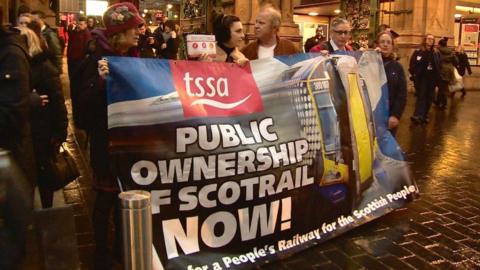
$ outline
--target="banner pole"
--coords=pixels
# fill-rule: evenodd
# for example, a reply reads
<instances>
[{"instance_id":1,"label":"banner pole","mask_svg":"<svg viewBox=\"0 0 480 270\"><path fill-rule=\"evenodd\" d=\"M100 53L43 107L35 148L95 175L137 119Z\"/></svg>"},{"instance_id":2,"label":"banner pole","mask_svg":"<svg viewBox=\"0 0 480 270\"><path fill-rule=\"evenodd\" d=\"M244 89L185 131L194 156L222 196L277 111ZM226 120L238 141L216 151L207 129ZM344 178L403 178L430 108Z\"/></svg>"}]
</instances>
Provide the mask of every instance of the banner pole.
<instances>
[{"instance_id":1,"label":"banner pole","mask_svg":"<svg viewBox=\"0 0 480 270\"><path fill-rule=\"evenodd\" d=\"M150 192L139 190L133 190L120 193L119 196L121 203L122 232L123 236L124 262L124 269L129 270L152 270L152 218Z\"/></svg>"}]
</instances>

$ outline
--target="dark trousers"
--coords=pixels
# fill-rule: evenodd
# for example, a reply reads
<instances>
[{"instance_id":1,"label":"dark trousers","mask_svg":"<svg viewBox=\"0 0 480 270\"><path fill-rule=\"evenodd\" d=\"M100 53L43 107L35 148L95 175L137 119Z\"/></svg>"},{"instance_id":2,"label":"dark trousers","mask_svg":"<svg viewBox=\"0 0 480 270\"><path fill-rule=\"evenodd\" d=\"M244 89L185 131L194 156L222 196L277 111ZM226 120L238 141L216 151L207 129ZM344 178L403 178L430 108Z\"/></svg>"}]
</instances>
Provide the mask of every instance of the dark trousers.
<instances>
[{"instance_id":1,"label":"dark trousers","mask_svg":"<svg viewBox=\"0 0 480 270\"><path fill-rule=\"evenodd\" d=\"M416 88L417 96L415 107L414 116L422 119L426 119L434 97L435 91L435 80L433 76L424 76L418 79L416 85L418 88L417 90Z\"/></svg>"},{"instance_id":2,"label":"dark trousers","mask_svg":"<svg viewBox=\"0 0 480 270\"><path fill-rule=\"evenodd\" d=\"M440 107L445 107L447 104L447 96L449 91L448 86L448 82L443 80L441 80L438 85L438 90L436 98L436 104Z\"/></svg>"},{"instance_id":3,"label":"dark trousers","mask_svg":"<svg viewBox=\"0 0 480 270\"><path fill-rule=\"evenodd\" d=\"M96 197L93 214L93 224L96 247L94 257L95 269L111 269L112 267L113 257L121 261L122 247L122 242L121 219L119 210L118 193L114 192L109 192L98 190ZM113 210L114 219L115 235L113 249L113 255L110 250L108 241L110 218Z\"/></svg>"}]
</instances>

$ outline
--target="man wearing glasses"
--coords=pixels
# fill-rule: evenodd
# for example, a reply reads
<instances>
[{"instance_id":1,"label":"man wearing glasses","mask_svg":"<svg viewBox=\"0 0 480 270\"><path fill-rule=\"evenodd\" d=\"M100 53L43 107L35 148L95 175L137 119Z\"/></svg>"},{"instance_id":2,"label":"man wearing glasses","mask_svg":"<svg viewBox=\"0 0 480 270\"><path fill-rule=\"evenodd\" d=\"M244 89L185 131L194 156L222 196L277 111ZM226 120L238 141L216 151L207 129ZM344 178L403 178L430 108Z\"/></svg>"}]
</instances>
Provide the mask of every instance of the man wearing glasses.
<instances>
[{"instance_id":1,"label":"man wearing glasses","mask_svg":"<svg viewBox=\"0 0 480 270\"><path fill-rule=\"evenodd\" d=\"M325 54L337 52L342 51L349 51L352 49L347 46L347 42L351 39L351 26L349 22L345 19L341 18L334 18L331 24L331 31L330 35L331 39L327 42L320 43L312 48L309 52L320 52Z\"/></svg>"}]
</instances>

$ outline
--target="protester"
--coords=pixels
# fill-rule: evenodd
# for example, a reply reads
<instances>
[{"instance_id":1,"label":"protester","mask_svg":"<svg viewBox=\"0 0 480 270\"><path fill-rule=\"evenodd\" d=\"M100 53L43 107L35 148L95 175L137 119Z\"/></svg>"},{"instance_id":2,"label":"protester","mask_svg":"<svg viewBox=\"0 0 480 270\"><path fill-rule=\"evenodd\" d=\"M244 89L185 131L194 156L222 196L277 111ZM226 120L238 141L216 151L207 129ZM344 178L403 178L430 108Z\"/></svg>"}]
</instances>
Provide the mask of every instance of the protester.
<instances>
[{"instance_id":1,"label":"protester","mask_svg":"<svg viewBox=\"0 0 480 270\"><path fill-rule=\"evenodd\" d=\"M351 37L351 26L349 22L345 19L336 17L332 20L331 27L330 35L331 39L327 42L324 42L313 47L309 52L320 52L324 54L329 53L333 53L339 51L351 51L351 48L347 46L347 44Z\"/></svg>"},{"instance_id":2,"label":"protester","mask_svg":"<svg viewBox=\"0 0 480 270\"><path fill-rule=\"evenodd\" d=\"M414 52L410 58L409 71L414 82L417 96L414 113L411 119L414 123L420 124L429 123L428 114L434 97L436 84L439 79L440 63L440 58L434 47L435 40L433 35L427 33L422 43L422 47Z\"/></svg>"},{"instance_id":3,"label":"protester","mask_svg":"<svg viewBox=\"0 0 480 270\"><path fill-rule=\"evenodd\" d=\"M30 22L31 24L32 19L30 14L22 14L18 17L17 22L17 26L22 26L27 27Z\"/></svg>"},{"instance_id":4,"label":"protester","mask_svg":"<svg viewBox=\"0 0 480 270\"><path fill-rule=\"evenodd\" d=\"M306 40L304 47L305 52L310 52L311 48L312 48L325 40L323 29L322 27L317 27L315 36L312 37Z\"/></svg>"},{"instance_id":5,"label":"protester","mask_svg":"<svg viewBox=\"0 0 480 270\"><path fill-rule=\"evenodd\" d=\"M0 148L10 151L11 155L27 178L28 182L19 175L13 181L6 179L13 185L4 185L4 180L0 185L0 269L16 269L24 251L24 243L27 233L27 226L30 222L30 218L33 207L33 190L35 178L35 166L30 129L29 101L30 87L30 70L26 45L24 40L17 31L13 31L0 26L0 72L1 76L0 83ZM0 4L0 22L3 22L3 8ZM9 172L2 171L2 178ZM1 169L6 169L3 164ZM6 177L12 179L7 175Z\"/></svg>"},{"instance_id":6,"label":"protester","mask_svg":"<svg viewBox=\"0 0 480 270\"><path fill-rule=\"evenodd\" d=\"M159 54L165 59L177 59L177 55L179 46L179 39L177 34L175 30L175 23L169 20L164 23L164 31L163 36L164 42L157 54Z\"/></svg>"},{"instance_id":7,"label":"protester","mask_svg":"<svg viewBox=\"0 0 480 270\"><path fill-rule=\"evenodd\" d=\"M223 15L218 16L214 22L214 30L215 38L217 42L216 51L216 55L214 59L208 59L217 62L222 62L237 63L243 65L249 61L240 51L238 48L242 45L245 36L243 32L243 26L240 20L237 16L229 15L225 15L221 14Z\"/></svg>"},{"instance_id":8,"label":"protester","mask_svg":"<svg viewBox=\"0 0 480 270\"><path fill-rule=\"evenodd\" d=\"M45 47L35 32L28 28L24 27L19 27L21 34L26 37L28 45L28 52L31 58L30 62L32 75L31 80L31 85L32 91L30 96L31 106L31 123L33 143L38 178L37 182L39 189L40 197L43 209L52 207L53 201L53 191L49 185L48 178L52 176L52 169L53 159L61 143L65 141L67 133L67 127L68 121L60 79L57 69L51 62Z\"/></svg>"},{"instance_id":9,"label":"protester","mask_svg":"<svg viewBox=\"0 0 480 270\"><path fill-rule=\"evenodd\" d=\"M395 60L394 53L394 38L390 31L386 31L377 35L376 42L381 53L388 85L389 111L388 128L394 137L406 104L407 88L405 74L400 63Z\"/></svg>"},{"instance_id":10,"label":"protester","mask_svg":"<svg viewBox=\"0 0 480 270\"><path fill-rule=\"evenodd\" d=\"M108 153L107 118L106 84L104 78L108 72L108 66L105 60L99 60L106 56L122 56L139 57L137 47L140 33L139 28L145 23L133 4L126 2L111 5L103 14L103 22L106 29L97 28L91 33L96 43L96 50L88 58L80 80L82 83L80 87L82 94L79 100L79 107L84 115L85 126L90 136L90 159L94 177L94 183L97 193L93 213L93 223L96 247L95 254L95 269L108 269L112 266L113 258L108 246L109 222L112 210L114 211L115 235L114 252L117 259L121 258L121 232L119 212L117 204L119 189L114 173L111 171Z\"/></svg>"},{"instance_id":11,"label":"protester","mask_svg":"<svg viewBox=\"0 0 480 270\"><path fill-rule=\"evenodd\" d=\"M37 10L32 12L32 19L36 21L40 24L41 28L41 32L48 45L48 48L51 54L51 59L57 68L60 74L63 72L62 67L63 50L58 35L55 30L53 30L50 26L45 23L45 13Z\"/></svg>"},{"instance_id":12,"label":"protester","mask_svg":"<svg viewBox=\"0 0 480 270\"><path fill-rule=\"evenodd\" d=\"M155 20L157 21L158 25L158 27L154 30L153 35L155 39L155 48L157 52L157 57L161 58L162 56L160 52L162 49L166 48L165 33L165 25L166 19L164 15L162 10L160 10L155 16Z\"/></svg>"},{"instance_id":13,"label":"protester","mask_svg":"<svg viewBox=\"0 0 480 270\"><path fill-rule=\"evenodd\" d=\"M96 27L96 21L95 17L90 17L90 15L87 19L87 27L90 32Z\"/></svg>"},{"instance_id":14,"label":"protester","mask_svg":"<svg viewBox=\"0 0 480 270\"><path fill-rule=\"evenodd\" d=\"M441 109L445 109L447 104L447 96L449 92L449 84L452 84L455 80L454 70L457 60L452 50L447 47L448 38L444 36L438 43L439 47L438 48L440 59L440 64L438 86L437 99L436 97L435 104Z\"/></svg>"},{"instance_id":15,"label":"protester","mask_svg":"<svg viewBox=\"0 0 480 270\"><path fill-rule=\"evenodd\" d=\"M469 57L465 54L464 49L462 45L458 45L460 46L457 46L455 51L455 55L457 58L457 63L456 67L458 72L460 76L464 77L466 73L467 70L469 75L473 73L472 72L468 58ZM463 98L466 94L465 88L461 88L462 96ZM451 95L451 97L454 97L455 93L454 91Z\"/></svg>"},{"instance_id":16,"label":"protester","mask_svg":"<svg viewBox=\"0 0 480 270\"><path fill-rule=\"evenodd\" d=\"M81 16L78 20L78 24L69 26L68 29L69 42L68 44L67 51L68 71L71 84L73 80L73 75L80 64L85 57L87 50L88 43L91 39L91 35L87 23L87 18ZM71 85L72 90L72 84Z\"/></svg>"},{"instance_id":17,"label":"protester","mask_svg":"<svg viewBox=\"0 0 480 270\"><path fill-rule=\"evenodd\" d=\"M155 40L149 28L144 25L139 28L140 34L138 44L138 48L140 55L140 57L145 58L155 58L155 54L154 47Z\"/></svg>"},{"instance_id":18,"label":"protester","mask_svg":"<svg viewBox=\"0 0 480 270\"><path fill-rule=\"evenodd\" d=\"M244 47L241 51L249 60L252 60L265 58L282 55L289 55L302 52L294 43L288 40L280 38L278 34L281 22L281 13L270 5L265 5L260 11L257 16L255 26L255 35L257 39Z\"/></svg>"}]
</instances>

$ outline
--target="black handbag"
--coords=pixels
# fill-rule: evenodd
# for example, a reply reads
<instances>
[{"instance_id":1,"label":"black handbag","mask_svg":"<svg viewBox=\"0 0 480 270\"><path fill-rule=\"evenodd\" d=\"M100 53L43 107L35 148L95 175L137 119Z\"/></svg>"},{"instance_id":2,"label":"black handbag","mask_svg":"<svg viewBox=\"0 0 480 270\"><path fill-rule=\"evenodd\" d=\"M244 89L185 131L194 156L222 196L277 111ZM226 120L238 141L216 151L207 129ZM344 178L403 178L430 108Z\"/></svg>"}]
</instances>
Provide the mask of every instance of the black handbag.
<instances>
[{"instance_id":1,"label":"black handbag","mask_svg":"<svg viewBox=\"0 0 480 270\"><path fill-rule=\"evenodd\" d=\"M74 159L68 151L62 145L52 158L50 172L48 179L47 178L49 188L54 191L58 190L64 187L79 177L80 175L79 171Z\"/></svg>"}]
</instances>

